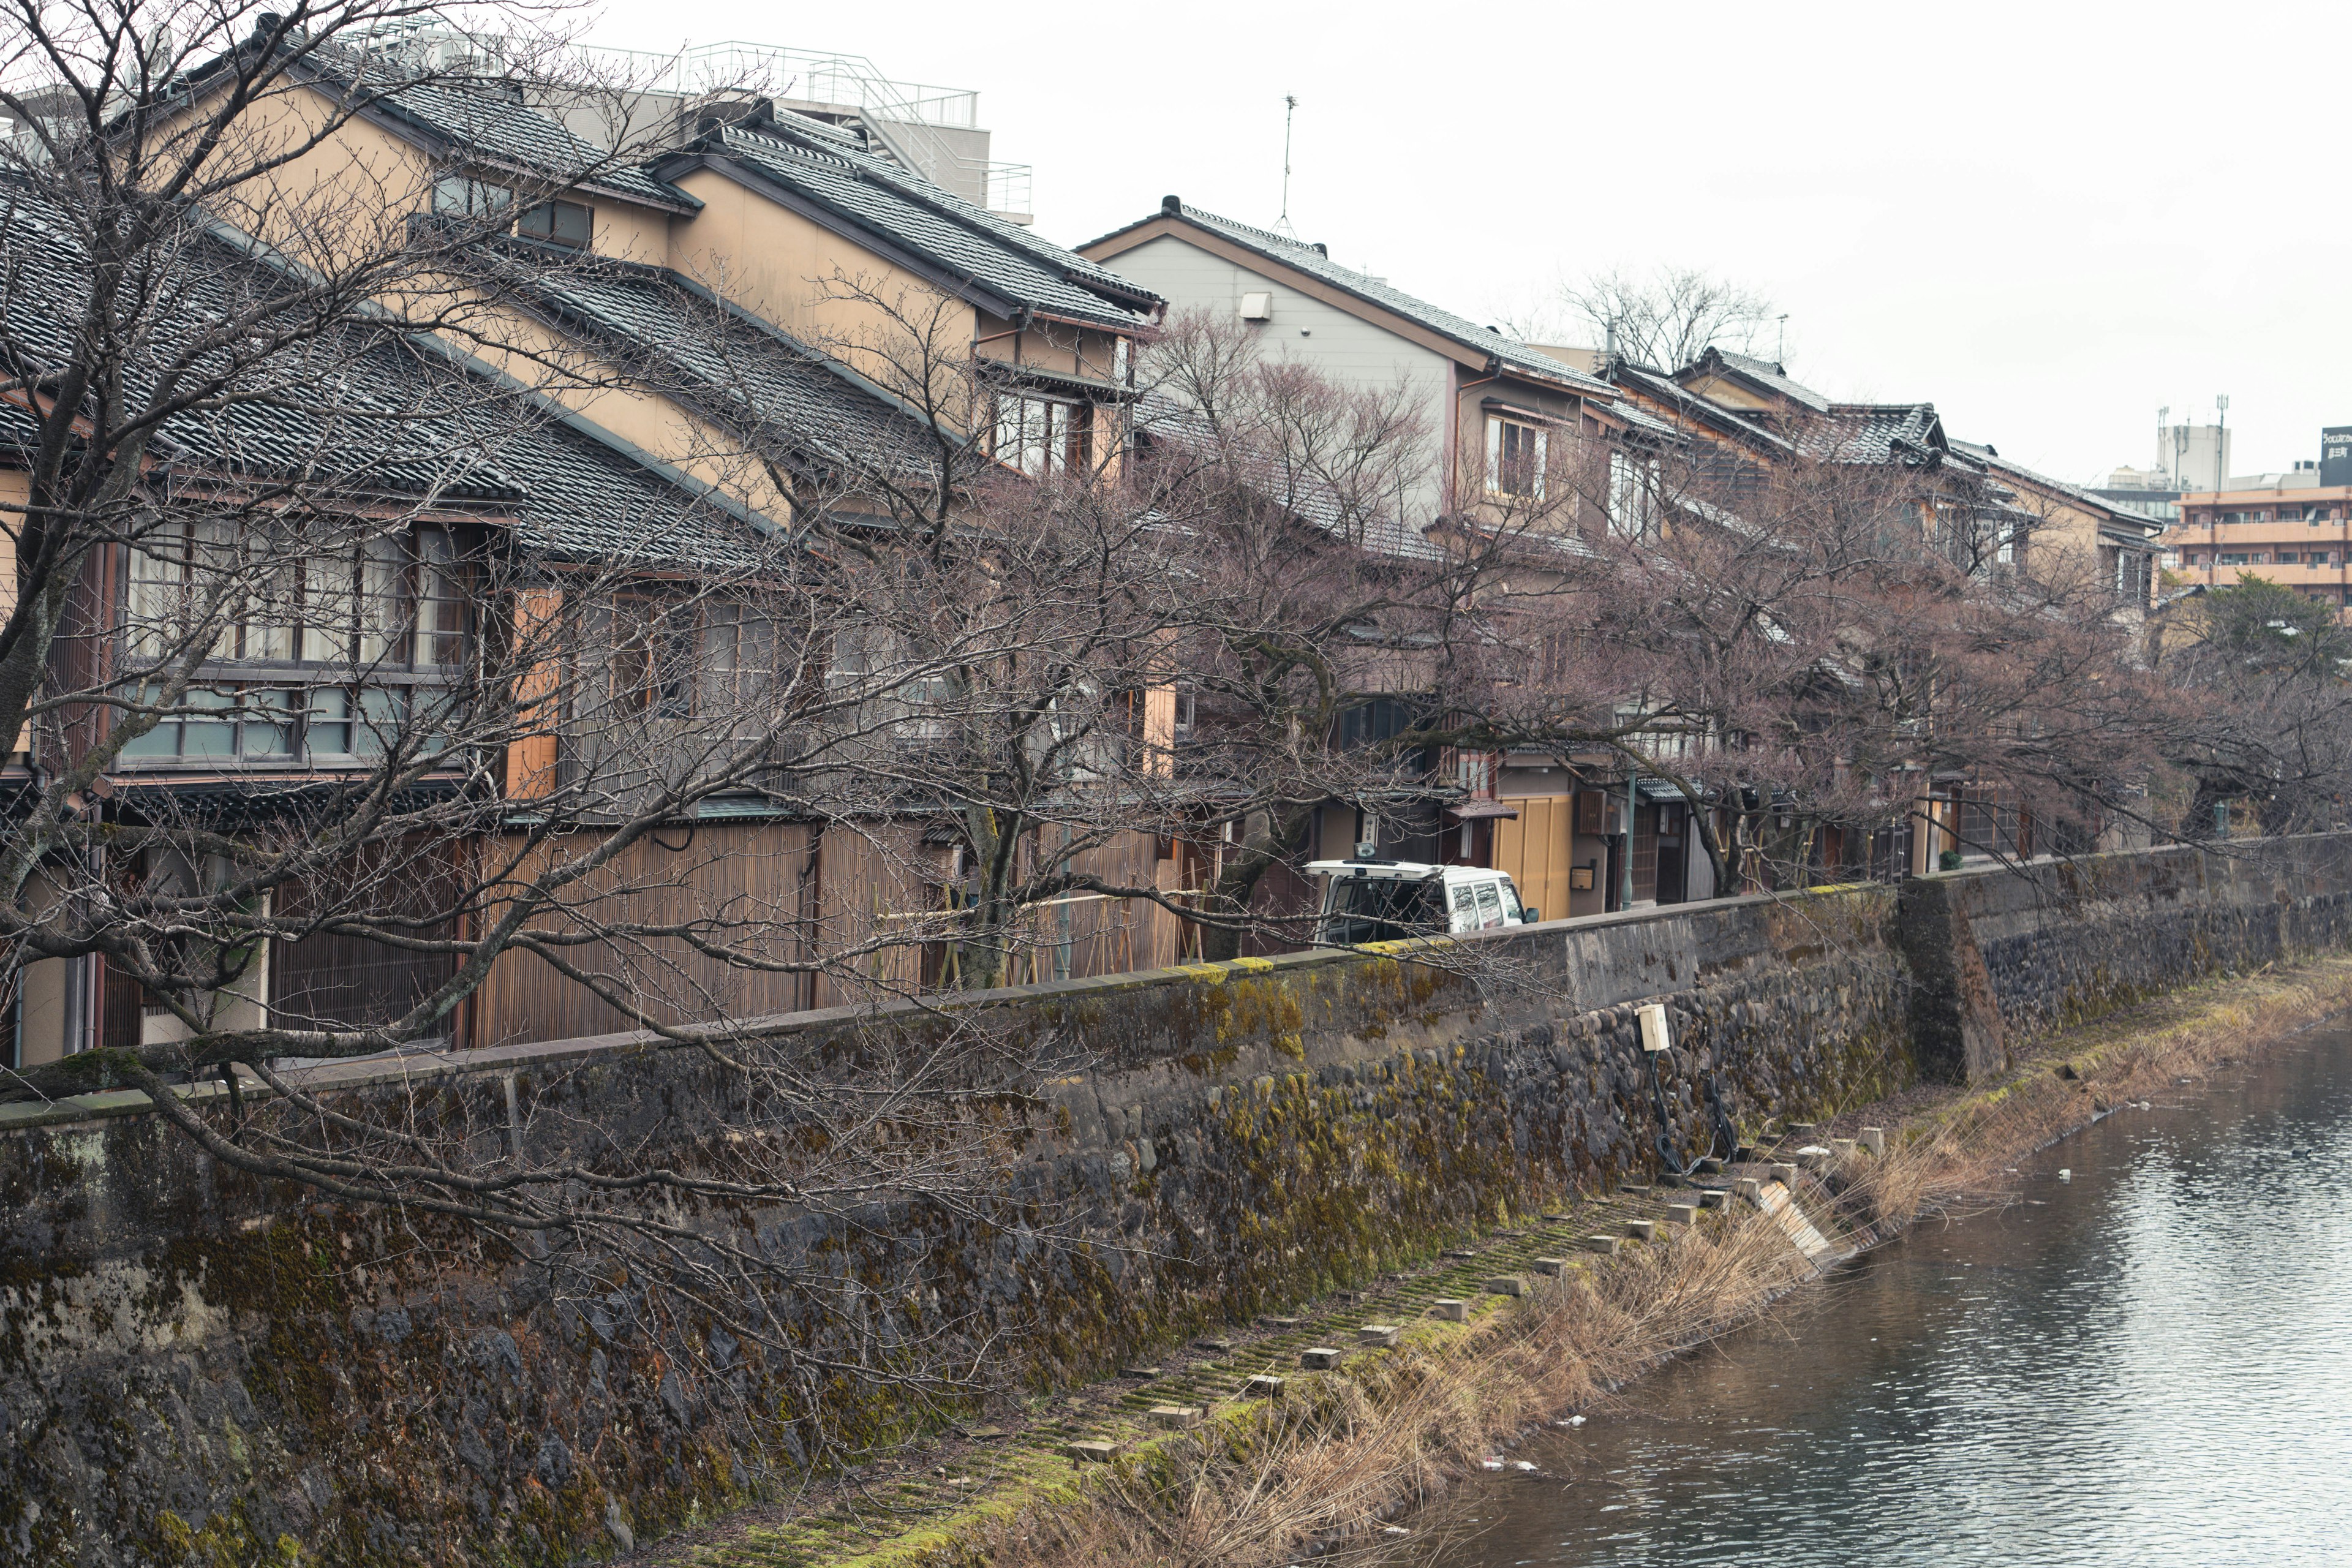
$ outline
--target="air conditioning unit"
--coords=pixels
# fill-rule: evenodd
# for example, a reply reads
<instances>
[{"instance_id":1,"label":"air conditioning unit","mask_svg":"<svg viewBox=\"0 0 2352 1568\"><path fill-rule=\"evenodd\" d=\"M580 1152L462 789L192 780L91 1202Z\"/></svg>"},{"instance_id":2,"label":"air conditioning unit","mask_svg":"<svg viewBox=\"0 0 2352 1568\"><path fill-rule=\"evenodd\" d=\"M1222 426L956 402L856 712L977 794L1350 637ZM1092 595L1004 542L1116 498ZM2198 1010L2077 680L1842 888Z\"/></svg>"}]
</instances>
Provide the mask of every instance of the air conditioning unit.
<instances>
[{"instance_id":1,"label":"air conditioning unit","mask_svg":"<svg viewBox=\"0 0 2352 1568\"><path fill-rule=\"evenodd\" d=\"M1271 291L1252 291L1242 293L1240 300L1239 316L1241 320L1254 321L1270 321L1273 311L1273 295Z\"/></svg>"}]
</instances>

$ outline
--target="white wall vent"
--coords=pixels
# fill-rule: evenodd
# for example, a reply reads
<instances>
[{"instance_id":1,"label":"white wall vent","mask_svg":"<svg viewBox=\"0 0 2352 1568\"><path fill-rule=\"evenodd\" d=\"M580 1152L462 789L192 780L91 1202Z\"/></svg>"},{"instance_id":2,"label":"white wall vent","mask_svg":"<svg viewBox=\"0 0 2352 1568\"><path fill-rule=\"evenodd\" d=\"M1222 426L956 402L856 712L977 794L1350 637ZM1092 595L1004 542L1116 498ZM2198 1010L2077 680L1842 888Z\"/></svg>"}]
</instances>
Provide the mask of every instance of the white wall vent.
<instances>
[{"instance_id":1,"label":"white wall vent","mask_svg":"<svg viewBox=\"0 0 2352 1568\"><path fill-rule=\"evenodd\" d=\"M1243 293L1240 298L1239 317L1243 321L1270 321L1273 313L1273 295L1271 291L1252 291Z\"/></svg>"}]
</instances>

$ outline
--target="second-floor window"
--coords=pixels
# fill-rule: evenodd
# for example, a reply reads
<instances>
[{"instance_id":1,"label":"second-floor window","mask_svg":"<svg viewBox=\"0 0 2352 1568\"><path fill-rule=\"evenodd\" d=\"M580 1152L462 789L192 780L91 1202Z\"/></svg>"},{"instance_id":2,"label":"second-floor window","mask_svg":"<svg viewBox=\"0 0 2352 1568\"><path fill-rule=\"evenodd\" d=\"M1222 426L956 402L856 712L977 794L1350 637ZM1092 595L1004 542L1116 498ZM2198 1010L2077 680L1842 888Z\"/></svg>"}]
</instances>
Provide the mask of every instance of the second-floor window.
<instances>
[{"instance_id":1,"label":"second-floor window","mask_svg":"<svg viewBox=\"0 0 2352 1568\"><path fill-rule=\"evenodd\" d=\"M583 203L556 199L535 204L522 211L517 222L517 232L523 237L576 249L589 248L593 236L593 210Z\"/></svg>"},{"instance_id":2,"label":"second-floor window","mask_svg":"<svg viewBox=\"0 0 2352 1568\"><path fill-rule=\"evenodd\" d=\"M1486 422L1486 488L1491 494L1541 500L1545 496L1549 453L1549 431L1540 426L1490 415Z\"/></svg>"},{"instance_id":3,"label":"second-floor window","mask_svg":"<svg viewBox=\"0 0 2352 1568\"><path fill-rule=\"evenodd\" d=\"M436 179L432 193L432 209L435 214L451 216L479 217L503 214L512 207L513 195L511 188L464 175L451 174Z\"/></svg>"},{"instance_id":4,"label":"second-floor window","mask_svg":"<svg viewBox=\"0 0 2352 1568\"><path fill-rule=\"evenodd\" d=\"M1084 425L1084 408L1070 403L1010 393L999 393L996 397L992 454L997 461L1034 478L1063 471L1069 466L1074 440Z\"/></svg>"},{"instance_id":5,"label":"second-floor window","mask_svg":"<svg viewBox=\"0 0 2352 1568\"><path fill-rule=\"evenodd\" d=\"M467 605L451 535L431 526L309 546L299 533L262 536L204 521L171 525L152 533L131 552L125 626L133 658L170 658L193 637L210 636L209 660L426 670L454 665L464 657Z\"/></svg>"},{"instance_id":6,"label":"second-floor window","mask_svg":"<svg viewBox=\"0 0 2352 1568\"><path fill-rule=\"evenodd\" d=\"M1618 449L1610 453L1608 501L1610 532L1621 538L1638 539L1648 536L1654 523L1656 464Z\"/></svg>"}]
</instances>

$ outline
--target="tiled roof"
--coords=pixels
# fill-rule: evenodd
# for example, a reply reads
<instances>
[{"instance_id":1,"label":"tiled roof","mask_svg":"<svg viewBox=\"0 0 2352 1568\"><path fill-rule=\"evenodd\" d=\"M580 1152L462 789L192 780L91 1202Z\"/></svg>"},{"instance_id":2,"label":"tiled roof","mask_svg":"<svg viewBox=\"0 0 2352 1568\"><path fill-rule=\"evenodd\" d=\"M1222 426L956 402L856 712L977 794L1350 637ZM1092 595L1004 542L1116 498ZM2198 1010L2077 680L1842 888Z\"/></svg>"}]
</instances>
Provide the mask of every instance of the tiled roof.
<instances>
[{"instance_id":1,"label":"tiled roof","mask_svg":"<svg viewBox=\"0 0 2352 1568\"><path fill-rule=\"evenodd\" d=\"M1608 405L1611 412L1634 428L1664 439L1680 439L1685 433L1674 425L1633 404L1616 398Z\"/></svg>"},{"instance_id":2,"label":"tiled roof","mask_svg":"<svg viewBox=\"0 0 2352 1568\"><path fill-rule=\"evenodd\" d=\"M1801 443L1815 454L1837 461L1872 463L1919 459L1944 449L1938 417L1932 403L1910 405L1831 405L1822 411L1829 416L1805 433Z\"/></svg>"},{"instance_id":3,"label":"tiled roof","mask_svg":"<svg viewBox=\"0 0 2352 1568\"><path fill-rule=\"evenodd\" d=\"M1754 444L1787 449L1788 442L1743 412L1710 399L1681 384L1661 372L1621 360L1609 368L1609 378L1738 435Z\"/></svg>"},{"instance_id":4,"label":"tiled roof","mask_svg":"<svg viewBox=\"0 0 2352 1568\"><path fill-rule=\"evenodd\" d=\"M684 485L515 390L495 391L439 352L427 352L388 324L383 331L335 331L313 350L292 350L266 363L237 396L205 413L176 416L160 430L156 455L194 470L298 480L317 495L383 496L485 502L515 523L519 541L540 552L573 560L730 559L748 549L747 525ZM89 270L68 223L18 192L0 232L0 258L12 285L0 298L0 332L33 360L62 363L70 349L64 338L82 313ZM153 384L160 361L227 311L268 297L279 275L225 244L206 241L183 251L170 312L148 323L150 354L126 374L134 401ZM38 433L24 410L0 403L0 445L22 450Z\"/></svg>"},{"instance_id":5,"label":"tiled roof","mask_svg":"<svg viewBox=\"0 0 2352 1568\"><path fill-rule=\"evenodd\" d=\"M2137 533L2143 527L2151 530L2160 528L2161 522L2084 488L2046 476L2001 456L1990 446L1954 440L1951 446L1994 470L2011 474L2034 485L2061 494L2097 514L2117 521L2122 527Z\"/></svg>"},{"instance_id":6,"label":"tiled roof","mask_svg":"<svg viewBox=\"0 0 2352 1568\"><path fill-rule=\"evenodd\" d=\"M719 404L723 416L812 456L869 467L900 449L914 455L931 438L929 426L840 364L667 269L607 259L549 268L533 267L530 246L517 242L484 248L492 265L507 268L515 287L634 372L672 372L690 384L680 390Z\"/></svg>"},{"instance_id":7,"label":"tiled roof","mask_svg":"<svg viewBox=\"0 0 2352 1568\"><path fill-rule=\"evenodd\" d=\"M763 550L742 520L548 410L537 420L509 421L495 438L498 462L527 492L517 517L516 539L527 551L548 559L585 563L677 563L715 569L748 567Z\"/></svg>"},{"instance_id":8,"label":"tiled roof","mask_svg":"<svg viewBox=\"0 0 2352 1568\"><path fill-rule=\"evenodd\" d=\"M231 377L214 406L176 413L155 434L156 457L205 469L307 481L323 489L460 500L501 500L520 493L479 444L451 421L467 399L439 395L411 349L394 332L362 333L355 328L292 344L254 368L237 371L224 350L196 353L195 374ZM4 194L8 221L0 224L0 259L10 286L0 293L0 332L18 353L41 365L67 364L77 352L68 339L85 315L91 269L73 223L22 188ZM137 406L180 356L202 349L215 322L249 314L268 300L278 280L220 244L201 240L182 252L167 289L168 308L136 325L142 350L121 371L128 403Z\"/></svg>"},{"instance_id":9,"label":"tiled roof","mask_svg":"<svg viewBox=\"0 0 2352 1568\"><path fill-rule=\"evenodd\" d=\"M1506 334L1480 325L1391 286L1385 281L1332 261L1323 247L1217 216L1172 199L1144 223L1169 216L1198 226L1280 264L1328 283L1465 347L1493 358L1514 370L1596 395L1608 395L1607 384Z\"/></svg>"},{"instance_id":10,"label":"tiled roof","mask_svg":"<svg viewBox=\"0 0 2352 1568\"><path fill-rule=\"evenodd\" d=\"M1817 413L1828 413L1832 405L1827 396L1788 378L1783 365L1711 346L1693 368L1706 370L1711 359L1726 370L1756 383Z\"/></svg>"},{"instance_id":11,"label":"tiled roof","mask_svg":"<svg viewBox=\"0 0 2352 1568\"><path fill-rule=\"evenodd\" d=\"M697 160L731 162L1010 303L1064 318L1131 331L1159 299L1130 281L855 146L827 128L803 129L784 119L752 129L730 126L699 146L658 163L656 173L675 177Z\"/></svg>"},{"instance_id":12,"label":"tiled roof","mask_svg":"<svg viewBox=\"0 0 2352 1568\"><path fill-rule=\"evenodd\" d=\"M507 96L498 85L436 81L410 85L374 100L369 107L379 113L421 130L452 146L467 149L487 161L558 180L578 180L659 205L690 210L699 205L690 195L624 163L573 133L557 120Z\"/></svg>"}]
</instances>

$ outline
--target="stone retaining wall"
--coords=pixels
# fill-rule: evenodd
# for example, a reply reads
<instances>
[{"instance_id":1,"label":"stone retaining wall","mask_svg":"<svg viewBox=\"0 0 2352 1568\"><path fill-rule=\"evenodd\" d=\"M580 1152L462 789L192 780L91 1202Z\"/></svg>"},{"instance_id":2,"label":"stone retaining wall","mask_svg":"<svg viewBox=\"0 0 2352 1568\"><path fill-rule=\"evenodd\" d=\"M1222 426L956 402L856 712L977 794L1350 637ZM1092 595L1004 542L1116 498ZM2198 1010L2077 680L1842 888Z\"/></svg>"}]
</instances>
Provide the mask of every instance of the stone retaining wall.
<instances>
[{"instance_id":1,"label":"stone retaining wall","mask_svg":"<svg viewBox=\"0 0 2352 1568\"><path fill-rule=\"evenodd\" d=\"M1035 1387L1097 1374L1157 1344L1357 1281L1585 1185L1650 1167L1658 1130L1633 1006L1666 999L1679 1045L1664 1073L1678 1147L1704 1147L1701 1085L1713 1073L1742 1121L1806 1116L1938 1078L1994 1070L2014 1033L2085 1017L2208 973L2346 941L2352 840L2286 839L2228 857L2170 849L2017 874L1987 872L1559 921L1479 939L1480 966L1436 971L1391 954L1313 954L1011 990L971 1002L1007 1032L1092 1048L1093 1061L1045 1085L1020 1179L1038 1208L1069 1215L1086 1244L1069 1250L935 1214L890 1215L851 1234L782 1211L725 1216L747 1238L866 1293L865 1353L930 1321L995 1337L997 1365ZM625 1277L601 1295L560 1290L532 1260L414 1216L338 1208L215 1168L125 1094L0 1112L0 1562L257 1561L282 1532L323 1562L545 1561L599 1552L787 1477L820 1426L885 1438L907 1413L793 1379L711 1321L656 1332ZM736 1087L708 1054L621 1037L483 1051L422 1088L371 1063L324 1075L341 1093L418 1096L501 1137L509 1080L536 1153L593 1153L600 1141L642 1140L685 1161L730 1117ZM818 1013L792 1026L854 1049L853 1018ZM773 1414L759 1437L718 1415L747 1403ZM906 1303L871 1289L913 1271L925 1288Z\"/></svg>"}]
</instances>

